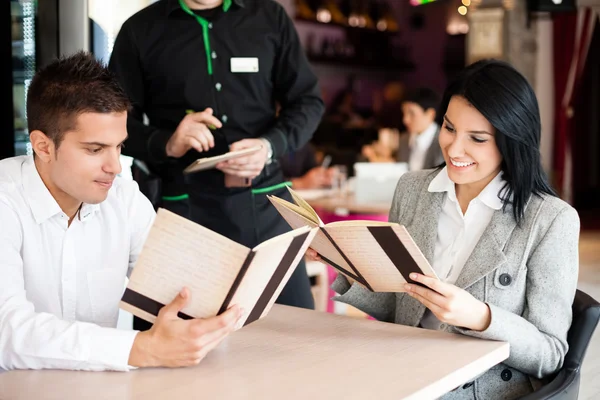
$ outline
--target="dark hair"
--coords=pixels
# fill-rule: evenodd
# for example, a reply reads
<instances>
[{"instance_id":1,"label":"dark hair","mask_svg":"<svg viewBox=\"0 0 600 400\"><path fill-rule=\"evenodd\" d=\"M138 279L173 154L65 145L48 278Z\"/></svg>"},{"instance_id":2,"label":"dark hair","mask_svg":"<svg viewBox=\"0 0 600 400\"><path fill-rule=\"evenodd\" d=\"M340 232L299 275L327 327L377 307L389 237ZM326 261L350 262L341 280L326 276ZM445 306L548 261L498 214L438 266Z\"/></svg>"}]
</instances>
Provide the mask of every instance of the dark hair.
<instances>
[{"instance_id":1,"label":"dark hair","mask_svg":"<svg viewBox=\"0 0 600 400\"><path fill-rule=\"evenodd\" d=\"M424 87L418 87L420 88L415 88L408 91L402 100L402 102L409 102L414 103L418 105L425 111L429 109L437 110L440 103L440 96L437 92L430 88Z\"/></svg>"},{"instance_id":2,"label":"dark hair","mask_svg":"<svg viewBox=\"0 0 600 400\"><path fill-rule=\"evenodd\" d=\"M504 202L504 210L507 204L512 203L514 217L518 224L523 218L525 207L531 196L545 194L557 196L549 184L541 164L540 147L541 126L538 102L533 89L524 76L508 63L492 59L486 59L474 63L465 68L448 86L444 94L440 108L445 114L452 96L462 96L486 118L495 129L495 141L503 159L501 167L506 185L498 195Z\"/></svg>"},{"instance_id":3,"label":"dark hair","mask_svg":"<svg viewBox=\"0 0 600 400\"><path fill-rule=\"evenodd\" d=\"M53 141L58 148L66 132L75 128L76 120L79 115L86 112L101 113L126 112L130 110L130 102L127 96L111 72L89 52L80 51L68 56L60 57L38 71L34 76L28 90L27 99L27 116L29 132L40 130Z\"/></svg>"}]
</instances>

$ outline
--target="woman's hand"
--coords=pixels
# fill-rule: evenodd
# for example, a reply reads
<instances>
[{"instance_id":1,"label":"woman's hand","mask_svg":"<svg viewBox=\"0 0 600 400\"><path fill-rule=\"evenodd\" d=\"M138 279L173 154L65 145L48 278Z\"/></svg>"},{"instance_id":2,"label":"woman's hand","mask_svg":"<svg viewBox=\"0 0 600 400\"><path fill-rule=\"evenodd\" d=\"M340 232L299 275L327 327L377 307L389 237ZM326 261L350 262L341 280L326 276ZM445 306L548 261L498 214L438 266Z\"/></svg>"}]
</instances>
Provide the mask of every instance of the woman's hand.
<instances>
[{"instance_id":1,"label":"woman's hand","mask_svg":"<svg viewBox=\"0 0 600 400\"><path fill-rule=\"evenodd\" d=\"M411 273L410 278L426 287L410 283L405 284L405 288L408 294L418 300L424 305L442 322L456 326L478 331L482 331L488 328L491 321L491 313L488 305L475 298L468 292L455 286L421 274Z\"/></svg>"},{"instance_id":2,"label":"woman's hand","mask_svg":"<svg viewBox=\"0 0 600 400\"><path fill-rule=\"evenodd\" d=\"M326 264L326 263L318 254L314 249L310 248L308 248L305 254L306 259L310 261L314 261L319 262ZM343 274L350 284L351 285L354 283L354 279L353 279L348 276L344 274Z\"/></svg>"}]
</instances>

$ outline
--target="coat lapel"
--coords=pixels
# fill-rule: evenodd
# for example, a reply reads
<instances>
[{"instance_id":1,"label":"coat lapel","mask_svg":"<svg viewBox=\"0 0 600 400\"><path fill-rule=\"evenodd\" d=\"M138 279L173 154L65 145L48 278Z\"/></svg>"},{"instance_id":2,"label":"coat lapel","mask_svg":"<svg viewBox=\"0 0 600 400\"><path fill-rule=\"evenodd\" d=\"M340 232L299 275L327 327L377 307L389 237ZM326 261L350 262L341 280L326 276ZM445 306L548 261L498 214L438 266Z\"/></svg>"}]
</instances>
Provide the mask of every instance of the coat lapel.
<instances>
[{"instance_id":1,"label":"coat lapel","mask_svg":"<svg viewBox=\"0 0 600 400\"><path fill-rule=\"evenodd\" d=\"M419 215L419 217L413 219L407 229L427 260L432 265L437 235L437 228L439 216L445 196L444 192L438 192L434 193L430 193L417 205L416 210L413 215ZM425 306L417 300L405 294L401 294L403 296L401 309L396 310L400 313L395 318L402 319L401 323L411 326L417 326L420 322L426 310Z\"/></svg>"},{"instance_id":2,"label":"coat lapel","mask_svg":"<svg viewBox=\"0 0 600 400\"><path fill-rule=\"evenodd\" d=\"M455 284L457 286L464 289L470 286L499 267L506 262L506 257L503 250L516 225L511 206L507 206L505 211L501 210L495 211L489 224L485 230L470 256L467 260Z\"/></svg>"},{"instance_id":3,"label":"coat lapel","mask_svg":"<svg viewBox=\"0 0 600 400\"><path fill-rule=\"evenodd\" d=\"M413 215L418 215L418 218L413 218L407 229L427 260L432 264L436 242L438 222L445 196L443 192L428 193L429 194L420 200Z\"/></svg>"}]
</instances>

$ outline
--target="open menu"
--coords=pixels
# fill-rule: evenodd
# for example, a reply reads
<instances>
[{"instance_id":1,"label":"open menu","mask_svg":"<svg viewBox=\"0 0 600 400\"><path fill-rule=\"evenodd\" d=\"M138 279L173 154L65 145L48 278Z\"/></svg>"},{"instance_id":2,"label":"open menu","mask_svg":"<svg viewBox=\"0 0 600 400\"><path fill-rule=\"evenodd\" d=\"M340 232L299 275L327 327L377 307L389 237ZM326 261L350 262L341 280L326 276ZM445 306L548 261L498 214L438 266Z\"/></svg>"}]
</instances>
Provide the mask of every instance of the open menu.
<instances>
[{"instance_id":1,"label":"open menu","mask_svg":"<svg viewBox=\"0 0 600 400\"><path fill-rule=\"evenodd\" d=\"M305 226L318 229L310 245L325 262L370 290L376 292L404 292L404 283L420 284L409 278L410 273L415 272L437 278L433 269L404 226L395 223L365 220L355 220L341 221L324 224L311 206L292 189L288 188L295 203L273 196L267 197L293 230Z\"/></svg>"},{"instance_id":2,"label":"open menu","mask_svg":"<svg viewBox=\"0 0 600 400\"><path fill-rule=\"evenodd\" d=\"M218 315L236 303L245 311L239 325L246 325L266 315L305 253L317 230L305 226L274 237L251 249L244 246L198 224L164 209L159 209L146 241L141 252L120 303L121 308L149 322L154 322L161 308L172 301L185 285L189 288L191 295L190 303L178 314L183 319L208 317Z\"/></svg>"}]
</instances>

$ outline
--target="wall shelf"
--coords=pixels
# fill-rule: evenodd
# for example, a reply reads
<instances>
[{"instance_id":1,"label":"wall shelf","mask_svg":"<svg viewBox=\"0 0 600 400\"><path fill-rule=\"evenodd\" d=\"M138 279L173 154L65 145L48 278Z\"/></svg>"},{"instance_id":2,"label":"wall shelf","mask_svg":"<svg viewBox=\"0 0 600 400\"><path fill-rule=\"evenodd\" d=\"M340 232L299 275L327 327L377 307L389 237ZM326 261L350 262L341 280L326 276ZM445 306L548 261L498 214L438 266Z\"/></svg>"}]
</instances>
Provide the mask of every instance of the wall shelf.
<instances>
[{"instance_id":1,"label":"wall shelf","mask_svg":"<svg viewBox=\"0 0 600 400\"><path fill-rule=\"evenodd\" d=\"M354 27L347 24L343 24L334 22L324 23L319 21L315 19L310 19L302 17L296 16L294 20L309 24L312 24L320 26L345 29L350 31L357 32L363 32L369 34L394 35L401 33L398 30L394 31L389 30L381 31L375 28L359 27Z\"/></svg>"},{"instance_id":2,"label":"wall shelf","mask_svg":"<svg viewBox=\"0 0 600 400\"><path fill-rule=\"evenodd\" d=\"M394 61L382 63L374 61L370 62L371 61L330 57L312 56L307 56L312 65L325 65L335 67L347 67L363 69L373 71L407 71L414 70L415 66L414 64L408 61Z\"/></svg>"}]
</instances>

